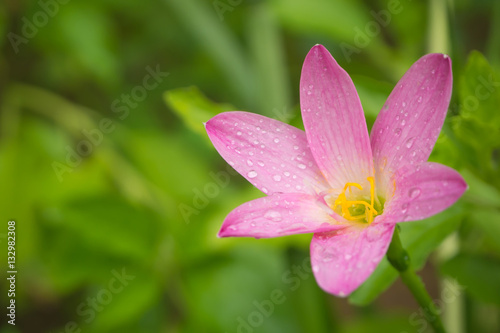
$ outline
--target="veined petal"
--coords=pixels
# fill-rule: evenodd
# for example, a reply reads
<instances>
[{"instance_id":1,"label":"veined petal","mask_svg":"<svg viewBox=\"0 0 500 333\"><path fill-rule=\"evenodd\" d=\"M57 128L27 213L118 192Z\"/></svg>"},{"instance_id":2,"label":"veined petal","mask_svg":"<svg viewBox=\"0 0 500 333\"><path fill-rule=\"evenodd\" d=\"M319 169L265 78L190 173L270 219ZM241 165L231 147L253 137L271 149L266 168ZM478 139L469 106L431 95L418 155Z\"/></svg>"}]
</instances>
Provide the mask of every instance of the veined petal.
<instances>
[{"instance_id":1,"label":"veined petal","mask_svg":"<svg viewBox=\"0 0 500 333\"><path fill-rule=\"evenodd\" d=\"M297 128L273 119L251 113L235 111L222 113L209 120L206 124L206 129L209 137L216 149L225 160L251 183L266 194L279 193L314 193L326 189L327 185L308 147L305 133Z\"/></svg>"},{"instance_id":2,"label":"veined petal","mask_svg":"<svg viewBox=\"0 0 500 333\"><path fill-rule=\"evenodd\" d=\"M453 169L437 163L426 162L415 167L410 167L400 171L395 177L396 190L393 197L388 200L383 215L377 217L374 223L395 223L405 221L411 221L423 219L436 214L444 210L453 204L464 192L467 188L467 184L459 173Z\"/></svg>"},{"instance_id":3,"label":"veined petal","mask_svg":"<svg viewBox=\"0 0 500 333\"><path fill-rule=\"evenodd\" d=\"M412 165L427 161L438 136L444 121L451 96L452 82L451 60L448 56L441 54L430 54L421 58L415 63L411 67L401 79L393 90L378 116L371 132L371 140L379 189L384 189L391 175L400 168L406 165Z\"/></svg>"},{"instance_id":4,"label":"veined petal","mask_svg":"<svg viewBox=\"0 0 500 333\"><path fill-rule=\"evenodd\" d=\"M303 120L309 144L314 157L325 177L331 186L335 188L342 188L347 181L360 183L373 173L373 166L371 148L363 110L355 87L350 77L338 64L327 50L321 45L315 45L306 57L302 70L300 84L300 100Z\"/></svg>"},{"instance_id":5,"label":"veined petal","mask_svg":"<svg viewBox=\"0 0 500 333\"><path fill-rule=\"evenodd\" d=\"M351 227L340 230L327 233L316 233L313 238L311 244L311 262L313 271L317 281L321 288L328 292L341 297L347 296L364 282L374 270L385 254L391 241L395 225L387 224L372 224L364 228L356 227Z\"/></svg>"},{"instance_id":6,"label":"veined petal","mask_svg":"<svg viewBox=\"0 0 500 333\"><path fill-rule=\"evenodd\" d=\"M294 234L305 233L330 231L345 227L345 225L336 221L330 214L335 215L332 211L315 197L307 194L289 193L283 193L281 194L275 194L248 202L240 206L231 212L226 218L219 232L219 237L248 237L263 238L276 237Z\"/></svg>"}]
</instances>

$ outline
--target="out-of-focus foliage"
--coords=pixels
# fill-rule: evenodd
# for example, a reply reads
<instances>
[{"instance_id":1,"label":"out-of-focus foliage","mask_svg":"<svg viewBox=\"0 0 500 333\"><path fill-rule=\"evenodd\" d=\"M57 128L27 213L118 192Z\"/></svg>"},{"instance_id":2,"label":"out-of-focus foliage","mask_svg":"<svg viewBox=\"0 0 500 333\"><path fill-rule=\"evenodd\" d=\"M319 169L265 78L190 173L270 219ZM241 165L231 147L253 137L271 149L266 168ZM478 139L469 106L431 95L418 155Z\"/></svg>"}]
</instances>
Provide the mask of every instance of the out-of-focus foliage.
<instances>
[{"instance_id":1,"label":"out-of-focus foliage","mask_svg":"<svg viewBox=\"0 0 500 333\"><path fill-rule=\"evenodd\" d=\"M452 57L455 87L449 115L431 158L459 170L467 180L470 191L451 209L425 221L401 224L401 237L416 269L423 269L424 281L438 299L440 280L449 275L465 287L453 302L462 304L461 318L467 318L465 329L476 332L499 331L498 263L500 259L500 85L498 45L500 10L498 1L455 1L442 18L448 30L435 31L433 11L426 1L302 1L170 0L143 2L104 1L10 0L0 3L0 215L1 309L6 309L7 220L16 220L16 327L0 320L0 332L247 332L320 332L415 331L422 328L419 310L399 288L396 272L384 260L369 280L346 301L326 294L317 286L308 263L310 234L265 240L216 238L216 234L225 216L237 205L263 195L227 166L208 142L202 123L221 111L236 110L255 112L301 127L298 85L303 59L312 45L322 42L354 79L370 126L395 83L412 63L427 52L447 52ZM430 40L443 34L450 43L451 49L429 50ZM451 253L440 244L448 235L457 235Z\"/></svg>"}]
</instances>

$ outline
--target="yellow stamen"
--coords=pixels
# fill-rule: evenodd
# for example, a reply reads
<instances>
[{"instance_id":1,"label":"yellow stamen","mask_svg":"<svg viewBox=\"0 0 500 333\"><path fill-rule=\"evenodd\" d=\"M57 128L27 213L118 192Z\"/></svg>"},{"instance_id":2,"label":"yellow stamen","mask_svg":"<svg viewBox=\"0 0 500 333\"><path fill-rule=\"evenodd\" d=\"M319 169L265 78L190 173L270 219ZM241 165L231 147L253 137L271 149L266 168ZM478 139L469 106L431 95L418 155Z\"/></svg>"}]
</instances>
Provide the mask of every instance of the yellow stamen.
<instances>
[{"instance_id":1,"label":"yellow stamen","mask_svg":"<svg viewBox=\"0 0 500 333\"><path fill-rule=\"evenodd\" d=\"M335 201L333 207L334 211L340 205L342 215L346 220L354 221L366 219L368 223L372 222L375 216L379 214L377 210L374 208L375 200L375 182L373 177L368 177L367 179L370 183L370 204L364 201L358 200L348 200L346 197L346 192L349 188L349 193L352 193L351 187L355 187L359 189L359 190L363 190L363 187L357 183L347 182L342 192ZM365 208L365 214L352 216L349 210L350 207L354 207L356 205L363 205Z\"/></svg>"}]
</instances>

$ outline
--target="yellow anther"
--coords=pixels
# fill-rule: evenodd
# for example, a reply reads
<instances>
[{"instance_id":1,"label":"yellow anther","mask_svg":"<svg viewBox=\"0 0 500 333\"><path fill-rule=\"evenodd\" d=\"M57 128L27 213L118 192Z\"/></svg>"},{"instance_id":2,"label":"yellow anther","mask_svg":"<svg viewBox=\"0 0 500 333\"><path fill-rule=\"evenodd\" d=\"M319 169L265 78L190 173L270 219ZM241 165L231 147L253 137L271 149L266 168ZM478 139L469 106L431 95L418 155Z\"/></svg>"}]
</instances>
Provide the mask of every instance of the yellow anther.
<instances>
[{"instance_id":1,"label":"yellow anther","mask_svg":"<svg viewBox=\"0 0 500 333\"><path fill-rule=\"evenodd\" d=\"M375 194L375 182L373 177L368 177L367 179L370 183L370 204L364 201L360 200L348 200L346 196L346 192L349 188L349 193L352 194L351 187L355 187L359 189L359 190L363 190L363 188L360 184L356 183L349 182L345 185L342 193L338 197L335 201L333 207L334 211L340 205L342 216L346 219L352 221L362 220L365 219L369 223L373 222L374 217L380 213L374 208ZM357 215L353 216L349 210L349 208L357 206L355 205L363 205L365 208L365 213L361 215Z\"/></svg>"}]
</instances>

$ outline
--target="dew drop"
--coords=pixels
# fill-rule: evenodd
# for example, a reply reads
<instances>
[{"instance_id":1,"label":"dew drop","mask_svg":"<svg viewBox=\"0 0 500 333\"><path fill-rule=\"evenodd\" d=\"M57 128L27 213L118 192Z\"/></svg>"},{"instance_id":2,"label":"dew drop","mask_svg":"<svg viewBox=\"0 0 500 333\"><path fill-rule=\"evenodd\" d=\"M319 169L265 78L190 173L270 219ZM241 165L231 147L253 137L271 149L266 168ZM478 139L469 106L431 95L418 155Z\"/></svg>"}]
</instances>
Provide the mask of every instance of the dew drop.
<instances>
[{"instance_id":1,"label":"dew drop","mask_svg":"<svg viewBox=\"0 0 500 333\"><path fill-rule=\"evenodd\" d=\"M406 122L404 119L401 121L401 126L404 126Z\"/></svg>"},{"instance_id":2,"label":"dew drop","mask_svg":"<svg viewBox=\"0 0 500 333\"><path fill-rule=\"evenodd\" d=\"M302 164L298 164L298 168L302 169L306 169L306 165Z\"/></svg>"},{"instance_id":3,"label":"dew drop","mask_svg":"<svg viewBox=\"0 0 500 333\"><path fill-rule=\"evenodd\" d=\"M314 265L313 264L312 269L315 273L319 272L319 266L318 265Z\"/></svg>"},{"instance_id":4,"label":"dew drop","mask_svg":"<svg viewBox=\"0 0 500 333\"><path fill-rule=\"evenodd\" d=\"M279 175L274 175L273 177L274 181L278 181L277 182L281 180L281 176Z\"/></svg>"},{"instance_id":5,"label":"dew drop","mask_svg":"<svg viewBox=\"0 0 500 333\"><path fill-rule=\"evenodd\" d=\"M249 178L254 178L258 176L256 175L258 175L256 171L252 170L253 171L249 171L247 175Z\"/></svg>"},{"instance_id":6,"label":"dew drop","mask_svg":"<svg viewBox=\"0 0 500 333\"><path fill-rule=\"evenodd\" d=\"M380 236L380 232L374 227L368 227L366 231L366 240L370 242L372 242L378 240Z\"/></svg>"},{"instance_id":7,"label":"dew drop","mask_svg":"<svg viewBox=\"0 0 500 333\"><path fill-rule=\"evenodd\" d=\"M253 162L249 159L247 159L247 164L248 166L252 166L253 164Z\"/></svg>"},{"instance_id":8,"label":"dew drop","mask_svg":"<svg viewBox=\"0 0 500 333\"><path fill-rule=\"evenodd\" d=\"M345 258L346 261L350 260L352 257L350 254L345 254L344 258Z\"/></svg>"},{"instance_id":9,"label":"dew drop","mask_svg":"<svg viewBox=\"0 0 500 333\"><path fill-rule=\"evenodd\" d=\"M421 191L421 189L417 187L410 189L408 194L411 199L415 199L420 195Z\"/></svg>"},{"instance_id":10,"label":"dew drop","mask_svg":"<svg viewBox=\"0 0 500 333\"><path fill-rule=\"evenodd\" d=\"M309 89L313 89L315 87L313 85L309 85Z\"/></svg>"},{"instance_id":11,"label":"dew drop","mask_svg":"<svg viewBox=\"0 0 500 333\"><path fill-rule=\"evenodd\" d=\"M408 209L409 204L407 203L403 203L405 204L402 204L401 208L401 212L402 214L406 214L406 213Z\"/></svg>"},{"instance_id":12,"label":"dew drop","mask_svg":"<svg viewBox=\"0 0 500 333\"><path fill-rule=\"evenodd\" d=\"M239 130L236 134L239 136L243 135L242 134L241 130L240 132Z\"/></svg>"},{"instance_id":13,"label":"dew drop","mask_svg":"<svg viewBox=\"0 0 500 333\"><path fill-rule=\"evenodd\" d=\"M423 98L421 97L423 96L419 96L417 100L420 104L421 103Z\"/></svg>"},{"instance_id":14,"label":"dew drop","mask_svg":"<svg viewBox=\"0 0 500 333\"><path fill-rule=\"evenodd\" d=\"M285 170L284 175L288 177L289 175L290 177L290 173L286 171Z\"/></svg>"},{"instance_id":15,"label":"dew drop","mask_svg":"<svg viewBox=\"0 0 500 333\"><path fill-rule=\"evenodd\" d=\"M277 138L275 138L274 141L275 143L279 143L280 140Z\"/></svg>"},{"instance_id":16,"label":"dew drop","mask_svg":"<svg viewBox=\"0 0 500 333\"><path fill-rule=\"evenodd\" d=\"M408 139L405 144L408 149L410 149L413 145L415 138L416 137L412 137Z\"/></svg>"},{"instance_id":17,"label":"dew drop","mask_svg":"<svg viewBox=\"0 0 500 333\"><path fill-rule=\"evenodd\" d=\"M402 107L406 107L406 103L404 102L402 102Z\"/></svg>"},{"instance_id":18,"label":"dew drop","mask_svg":"<svg viewBox=\"0 0 500 333\"><path fill-rule=\"evenodd\" d=\"M282 220L281 214L280 213L276 211L270 210L271 211L266 212L264 216L264 218L265 218L274 222L278 222Z\"/></svg>"},{"instance_id":19,"label":"dew drop","mask_svg":"<svg viewBox=\"0 0 500 333\"><path fill-rule=\"evenodd\" d=\"M402 128L397 128L393 130L395 131L394 132L396 136L399 136L400 135L402 130L400 129Z\"/></svg>"}]
</instances>

